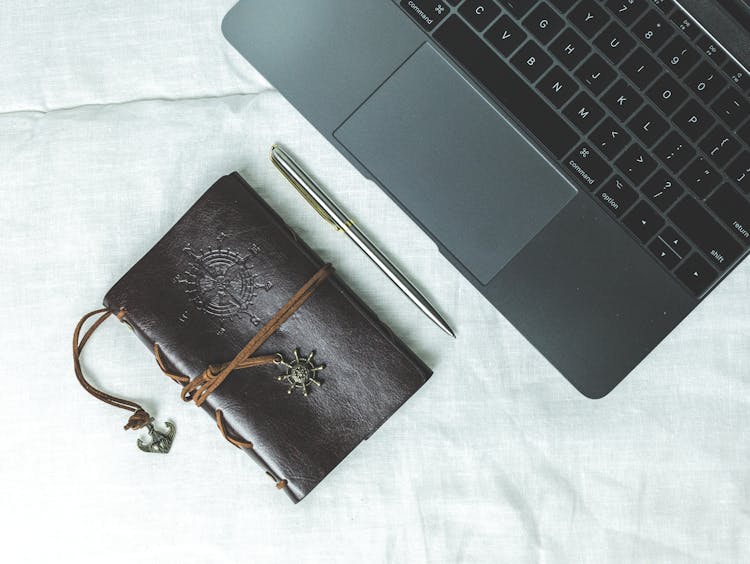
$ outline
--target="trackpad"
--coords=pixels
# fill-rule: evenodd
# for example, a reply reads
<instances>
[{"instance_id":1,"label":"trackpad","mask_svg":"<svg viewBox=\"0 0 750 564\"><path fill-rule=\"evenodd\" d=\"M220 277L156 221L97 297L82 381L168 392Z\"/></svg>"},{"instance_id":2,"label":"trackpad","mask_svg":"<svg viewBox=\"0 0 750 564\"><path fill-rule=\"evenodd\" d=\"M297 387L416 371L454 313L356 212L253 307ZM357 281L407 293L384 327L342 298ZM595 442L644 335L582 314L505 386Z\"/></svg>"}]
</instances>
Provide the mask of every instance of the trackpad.
<instances>
[{"instance_id":1,"label":"trackpad","mask_svg":"<svg viewBox=\"0 0 750 564\"><path fill-rule=\"evenodd\" d=\"M429 44L425 44L390 78L333 134L423 225L452 254L483 284L487 284L576 194L576 189L533 147Z\"/></svg>"}]
</instances>

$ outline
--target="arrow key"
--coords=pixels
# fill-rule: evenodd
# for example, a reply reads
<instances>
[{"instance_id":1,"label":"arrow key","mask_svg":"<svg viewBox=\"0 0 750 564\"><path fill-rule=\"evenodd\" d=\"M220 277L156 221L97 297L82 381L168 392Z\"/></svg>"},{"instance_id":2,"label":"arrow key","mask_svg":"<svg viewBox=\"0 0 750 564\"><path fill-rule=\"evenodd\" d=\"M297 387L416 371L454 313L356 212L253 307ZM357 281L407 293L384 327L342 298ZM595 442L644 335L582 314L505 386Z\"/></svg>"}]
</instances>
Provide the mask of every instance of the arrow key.
<instances>
[{"instance_id":1,"label":"arrow key","mask_svg":"<svg viewBox=\"0 0 750 564\"><path fill-rule=\"evenodd\" d=\"M657 238L648 246L651 251L657 258L661 262L671 271L680 262L680 258L661 238Z\"/></svg>"},{"instance_id":2,"label":"arrow key","mask_svg":"<svg viewBox=\"0 0 750 564\"><path fill-rule=\"evenodd\" d=\"M663 227L665 222L663 218L654 211L653 208L644 201L640 201L632 211L625 216L623 223L644 243L650 239Z\"/></svg>"},{"instance_id":3,"label":"arrow key","mask_svg":"<svg viewBox=\"0 0 750 564\"><path fill-rule=\"evenodd\" d=\"M718 274L702 257L697 254L693 254L677 269L676 273L679 279L692 291L699 296L716 280Z\"/></svg>"},{"instance_id":4,"label":"arrow key","mask_svg":"<svg viewBox=\"0 0 750 564\"><path fill-rule=\"evenodd\" d=\"M681 259L685 258L691 251L691 247L687 242L685 238L679 234L676 230L671 227L667 227L660 234L659 238L671 248L679 257Z\"/></svg>"}]
</instances>

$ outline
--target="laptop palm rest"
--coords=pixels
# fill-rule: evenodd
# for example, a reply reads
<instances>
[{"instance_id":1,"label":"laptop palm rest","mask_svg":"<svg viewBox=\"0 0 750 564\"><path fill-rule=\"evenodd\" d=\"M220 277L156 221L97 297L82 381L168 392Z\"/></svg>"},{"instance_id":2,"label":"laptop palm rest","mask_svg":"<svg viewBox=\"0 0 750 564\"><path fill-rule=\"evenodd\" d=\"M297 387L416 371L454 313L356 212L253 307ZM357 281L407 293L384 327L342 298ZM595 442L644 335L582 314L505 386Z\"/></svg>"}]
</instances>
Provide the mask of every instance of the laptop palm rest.
<instances>
[{"instance_id":1,"label":"laptop palm rest","mask_svg":"<svg viewBox=\"0 0 750 564\"><path fill-rule=\"evenodd\" d=\"M578 192L513 126L428 43L419 49L333 134L422 226L482 283L487 284Z\"/></svg>"}]
</instances>

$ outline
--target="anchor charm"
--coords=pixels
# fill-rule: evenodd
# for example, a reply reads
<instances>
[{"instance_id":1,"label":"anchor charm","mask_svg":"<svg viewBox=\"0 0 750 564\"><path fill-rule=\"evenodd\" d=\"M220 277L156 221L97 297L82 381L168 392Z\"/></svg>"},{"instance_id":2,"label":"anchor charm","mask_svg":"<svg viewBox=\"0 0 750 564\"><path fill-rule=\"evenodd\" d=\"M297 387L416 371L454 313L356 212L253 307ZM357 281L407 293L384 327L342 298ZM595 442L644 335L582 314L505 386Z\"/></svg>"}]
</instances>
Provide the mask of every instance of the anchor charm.
<instances>
[{"instance_id":1,"label":"anchor charm","mask_svg":"<svg viewBox=\"0 0 750 564\"><path fill-rule=\"evenodd\" d=\"M164 422L168 430L165 434L156 430L151 422L146 427L151 440L148 444L139 438L137 441L138 448L144 452L151 453L167 454L170 450L176 433L176 427L170 422Z\"/></svg>"}]
</instances>

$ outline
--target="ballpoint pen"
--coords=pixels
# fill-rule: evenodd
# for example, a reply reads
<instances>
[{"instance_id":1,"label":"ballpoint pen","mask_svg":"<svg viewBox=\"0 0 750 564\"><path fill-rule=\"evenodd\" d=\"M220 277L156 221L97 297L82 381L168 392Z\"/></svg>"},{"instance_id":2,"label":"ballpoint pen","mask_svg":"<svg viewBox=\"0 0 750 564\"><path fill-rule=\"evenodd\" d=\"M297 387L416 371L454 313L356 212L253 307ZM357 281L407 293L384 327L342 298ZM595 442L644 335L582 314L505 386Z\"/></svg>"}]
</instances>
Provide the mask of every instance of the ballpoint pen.
<instances>
[{"instance_id":1,"label":"ballpoint pen","mask_svg":"<svg viewBox=\"0 0 750 564\"><path fill-rule=\"evenodd\" d=\"M343 231L420 310L445 332L455 338L455 334L445 321L431 304L399 270L369 239L333 201L329 198L320 186L289 154L277 144L271 148L271 160L282 174L298 191L305 199L321 216L338 230Z\"/></svg>"}]
</instances>

